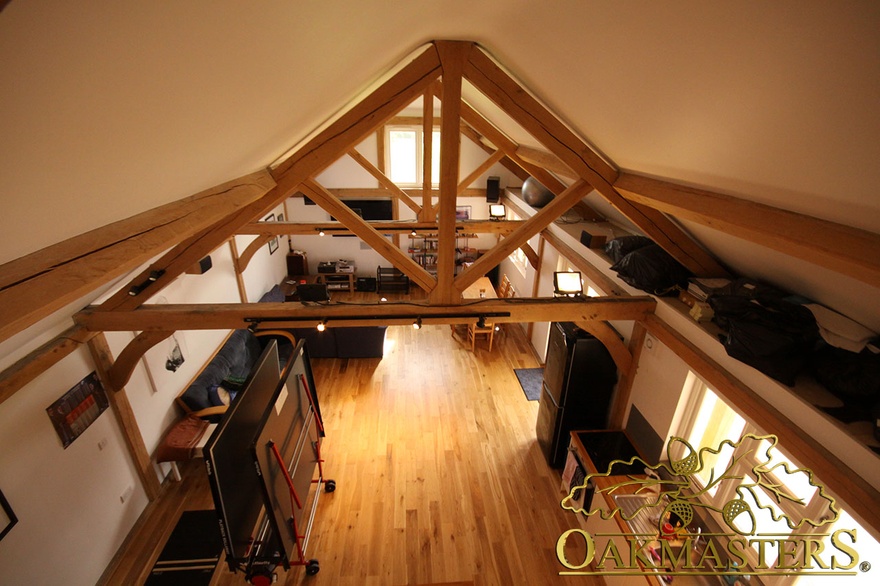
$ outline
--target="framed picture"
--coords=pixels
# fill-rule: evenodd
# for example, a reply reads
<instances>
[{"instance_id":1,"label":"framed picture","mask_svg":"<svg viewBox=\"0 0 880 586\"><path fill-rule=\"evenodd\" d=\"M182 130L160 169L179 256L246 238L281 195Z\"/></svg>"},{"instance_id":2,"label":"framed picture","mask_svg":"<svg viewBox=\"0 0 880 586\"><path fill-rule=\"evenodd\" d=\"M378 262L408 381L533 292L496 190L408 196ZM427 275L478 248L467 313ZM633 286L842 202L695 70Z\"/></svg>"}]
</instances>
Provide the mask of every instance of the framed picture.
<instances>
[{"instance_id":1,"label":"framed picture","mask_svg":"<svg viewBox=\"0 0 880 586\"><path fill-rule=\"evenodd\" d=\"M456 206L456 221L469 220L471 216L471 206Z\"/></svg>"},{"instance_id":2,"label":"framed picture","mask_svg":"<svg viewBox=\"0 0 880 586\"><path fill-rule=\"evenodd\" d=\"M270 254L274 254L274 252L278 250L279 246L278 237L274 237L268 241L268 246ZM274 213L266 217L264 221L269 222L273 222L277 220ZM283 216L279 216L279 221L283 221Z\"/></svg>"},{"instance_id":3,"label":"framed picture","mask_svg":"<svg viewBox=\"0 0 880 586\"><path fill-rule=\"evenodd\" d=\"M1 541L17 522L18 520L1 490L0 493L0 539Z\"/></svg>"}]
</instances>

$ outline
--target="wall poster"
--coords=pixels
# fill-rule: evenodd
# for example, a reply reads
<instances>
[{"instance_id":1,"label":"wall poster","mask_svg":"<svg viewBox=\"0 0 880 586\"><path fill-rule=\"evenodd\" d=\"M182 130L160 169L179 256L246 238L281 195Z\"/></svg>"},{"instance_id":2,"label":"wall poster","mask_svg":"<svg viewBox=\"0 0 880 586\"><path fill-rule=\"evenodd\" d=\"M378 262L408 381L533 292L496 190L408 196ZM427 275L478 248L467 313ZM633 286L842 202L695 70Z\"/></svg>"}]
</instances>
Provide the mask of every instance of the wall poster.
<instances>
[{"instance_id":1,"label":"wall poster","mask_svg":"<svg viewBox=\"0 0 880 586\"><path fill-rule=\"evenodd\" d=\"M47 408L47 412L65 449L90 426L109 405L106 394L95 372L92 372Z\"/></svg>"}]
</instances>

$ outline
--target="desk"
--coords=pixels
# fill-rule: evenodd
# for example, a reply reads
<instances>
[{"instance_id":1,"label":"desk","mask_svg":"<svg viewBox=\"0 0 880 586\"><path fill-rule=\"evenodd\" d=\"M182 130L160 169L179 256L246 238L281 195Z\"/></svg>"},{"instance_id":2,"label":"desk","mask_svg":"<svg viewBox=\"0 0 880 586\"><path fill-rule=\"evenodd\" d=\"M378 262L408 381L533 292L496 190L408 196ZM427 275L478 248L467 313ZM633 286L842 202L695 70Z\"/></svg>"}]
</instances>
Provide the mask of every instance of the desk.
<instances>
[{"instance_id":1,"label":"desk","mask_svg":"<svg viewBox=\"0 0 880 586\"><path fill-rule=\"evenodd\" d=\"M497 298L497 294L489 278L484 276L480 278L462 292L462 299L473 299L488 298L493 299ZM484 295L480 295L482 291Z\"/></svg>"},{"instance_id":2,"label":"desk","mask_svg":"<svg viewBox=\"0 0 880 586\"><path fill-rule=\"evenodd\" d=\"M296 286L302 282L304 283L313 284L318 282L318 275L290 275L280 283L280 287L286 302L299 301L299 298L296 294Z\"/></svg>"}]
</instances>

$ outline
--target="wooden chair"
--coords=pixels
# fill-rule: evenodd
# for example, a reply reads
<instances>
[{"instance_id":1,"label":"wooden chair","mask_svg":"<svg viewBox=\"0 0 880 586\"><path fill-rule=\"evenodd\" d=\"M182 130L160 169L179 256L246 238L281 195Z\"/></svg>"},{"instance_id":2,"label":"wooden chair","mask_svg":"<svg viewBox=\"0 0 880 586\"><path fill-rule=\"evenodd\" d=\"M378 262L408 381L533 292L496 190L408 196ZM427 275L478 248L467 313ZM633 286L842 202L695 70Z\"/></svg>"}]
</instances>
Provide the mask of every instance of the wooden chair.
<instances>
[{"instance_id":1,"label":"wooden chair","mask_svg":"<svg viewBox=\"0 0 880 586\"><path fill-rule=\"evenodd\" d=\"M475 352L475 347L476 339L479 335L488 338L489 345L488 349L491 353L495 330L494 324L487 324L483 327L479 327L475 324L468 324L468 340L471 345L471 350Z\"/></svg>"},{"instance_id":2,"label":"wooden chair","mask_svg":"<svg viewBox=\"0 0 880 586\"><path fill-rule=\"evenodd\" d=\"M500 298L506 298L508 290L511 285L510 281L506 274L504 274L497 290L497 296Z\"/></svg>"}]
</instances>

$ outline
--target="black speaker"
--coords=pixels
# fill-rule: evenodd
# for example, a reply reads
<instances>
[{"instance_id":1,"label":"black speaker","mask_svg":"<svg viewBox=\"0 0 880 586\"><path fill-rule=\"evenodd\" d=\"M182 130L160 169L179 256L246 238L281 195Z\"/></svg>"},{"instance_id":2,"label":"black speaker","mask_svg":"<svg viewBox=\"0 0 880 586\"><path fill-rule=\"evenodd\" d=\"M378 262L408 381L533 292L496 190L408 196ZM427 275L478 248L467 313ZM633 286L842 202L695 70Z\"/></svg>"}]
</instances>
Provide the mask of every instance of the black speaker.
<instances>
[{"instance_id":1,"label":"black speaker","mask_svg":"<svg viewBox=\"0 0 880 586\"><path fill-rule=\"evenodd\" d=\"M589 248L599 248L603 247L607 239L606 235L595 235L591 234L586 231L582 230L580 241L581 243Z\"/></svg>"},{"instance_id":2,"label":"black speaker","mask_svg":"<svg viewBox=\"0 0 880 586\"><path fill-rule=\"evenodd\" d=\"M355 287L356 291L371 292L376 292L377 286L377 279L373 277L357 277Z\"/></svg>"},{"instance_id":3,"label":"black speaker","mask_svg":"<svg viewBox=\"0 0 880 586\"><path fill-rule=\"evenodd\" d=\"M209 270L212 266L212 260L210 256L206 256L197 263L185 271L186 274L203 274Z\"/></svg>"},{"instance_id":4,"label":"black speaker","mask_svg":"<svg viewBox=\"0 0 880 586\"><path fill-rule=\"evenodd\" d=\"M486 201L489 203L498 203L500 200L500 177L496 176L491 176L487 178L486 191Z\"/></svg>"}]
</instances>

